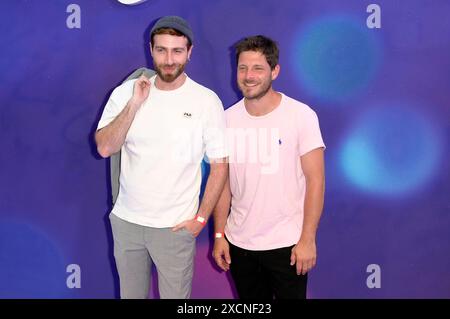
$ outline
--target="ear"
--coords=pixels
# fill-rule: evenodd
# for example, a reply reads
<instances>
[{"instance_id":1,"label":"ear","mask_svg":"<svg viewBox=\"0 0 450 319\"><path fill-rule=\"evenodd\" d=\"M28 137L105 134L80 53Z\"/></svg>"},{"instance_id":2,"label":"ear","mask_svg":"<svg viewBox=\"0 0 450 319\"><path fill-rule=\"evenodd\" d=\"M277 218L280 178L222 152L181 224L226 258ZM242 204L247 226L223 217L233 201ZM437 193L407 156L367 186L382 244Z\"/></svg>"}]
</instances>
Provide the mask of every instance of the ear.
<instances>
[{"instance_id":1,"label":"ear","mask_svg":"<svg viewBox=\"0 0 450 319\"><path fill-rule=\"evenodd\" d=\"M189 62L191 54L192 52L193 46L192 44L187 53L187 58Z\"/></svg>"},{"instance_id":2,"label":"ear","mask_svg":"<svg viewBox=\"0 0 450 319\"><path fill-rule=\"evenodd\" d=\"M150 52L152 59L153 57L153 53L152 44L150 41Z\"/></svg>"},{"instance_id":3,"label":"ear","mask_svg":"<svg viewBox=\"0 0 450 319\"><path fill-rule=\"evenodd\" d=\"M272 81L276 79L278 77L280 70L280 66L278 63L273 70L271 72Z\"/></svg>"}]
</instances>

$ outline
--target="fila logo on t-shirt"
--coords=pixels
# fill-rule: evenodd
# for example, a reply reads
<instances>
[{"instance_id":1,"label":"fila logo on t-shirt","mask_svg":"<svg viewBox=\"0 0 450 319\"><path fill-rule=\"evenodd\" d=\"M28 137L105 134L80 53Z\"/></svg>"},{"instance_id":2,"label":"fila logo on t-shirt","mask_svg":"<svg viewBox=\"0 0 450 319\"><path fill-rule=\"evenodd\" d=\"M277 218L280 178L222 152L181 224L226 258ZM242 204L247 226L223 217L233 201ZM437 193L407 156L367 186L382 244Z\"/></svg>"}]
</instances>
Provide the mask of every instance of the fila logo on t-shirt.
<instances>
[{"instance_id":1,"label":"fila logo on t-shirt","mask_svg":"<svg viewBox=\"0 0 450 319\"><path fill-rule=\"evenodd\" d=\"M191 118L192 114L190 113L185 112L183 115L185 116L183 117L190 118Z\"/></svg>"}]
</instances>

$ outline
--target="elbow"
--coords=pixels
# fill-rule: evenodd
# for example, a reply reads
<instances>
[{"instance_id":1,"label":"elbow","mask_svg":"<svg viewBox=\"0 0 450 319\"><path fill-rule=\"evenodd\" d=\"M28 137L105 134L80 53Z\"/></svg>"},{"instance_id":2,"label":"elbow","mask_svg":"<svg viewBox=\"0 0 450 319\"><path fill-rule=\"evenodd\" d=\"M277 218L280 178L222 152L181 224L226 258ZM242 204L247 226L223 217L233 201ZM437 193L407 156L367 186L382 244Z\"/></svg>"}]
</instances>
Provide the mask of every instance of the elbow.
<instances>
[{"instance_id":1,"label":"elbow","mask_svg":"<svg viewBox=\"0 0 450 319\"><path fill-rule=\"evenodd\" d=\"M103 146L97 146L97 151L99 155L103 158L107 158L111 156L111 154L108 148Z\"/></svg>"},{"instance_id":2,"label":"elbow","mask_svg":"<svg viewBox=\"0 0 450 319\"><path fill-rule=\"evenodd\" d=\"M96 145L97 145L97 151L99 155L103 158L107 158L111 156L111 151L107 145L106 144L100 133L100 130L96 132L94 137Z\"/></svg>"},{"instance_id":3,"label":"elbow","mask_svg":"<svg viewBox=\"0 0 450 319\"><path fill-rule=\"evenodd\" d=\"M323 175L319 175L315 176L306 176L306 184L311 188L323 189L325 186L325 176Z\"/></svg>"},{"instance_id":4,"label":"elbow","mask_svg":"<svg viewBox=\"0 0 450 319\"><path fill-rule=\"evenodd\" d=\"M98 154L103 158L108 158L111 154L110 150L109 149L105 144L100 142L96 135L96 140L97 150Z\"/></svg>"}]
</instances>

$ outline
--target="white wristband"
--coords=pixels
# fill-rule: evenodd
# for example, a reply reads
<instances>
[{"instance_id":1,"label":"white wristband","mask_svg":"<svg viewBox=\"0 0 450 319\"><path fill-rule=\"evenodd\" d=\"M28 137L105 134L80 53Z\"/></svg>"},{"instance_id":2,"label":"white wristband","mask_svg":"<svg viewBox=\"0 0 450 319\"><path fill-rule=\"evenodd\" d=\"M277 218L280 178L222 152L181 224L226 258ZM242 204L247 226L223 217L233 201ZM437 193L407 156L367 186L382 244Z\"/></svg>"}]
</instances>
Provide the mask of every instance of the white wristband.
<instances>
[{"instance_id":1,"label":"white wristband","mask_svg":"<svg viewBox=\"0 0 450 319\"><path fill-rule=\"evenodd\" d=\"M199 222L203 225L207 224L206 223L206 219L203 217L197 215L195 219L195 220Z\"/></svg>"}]
</instances>

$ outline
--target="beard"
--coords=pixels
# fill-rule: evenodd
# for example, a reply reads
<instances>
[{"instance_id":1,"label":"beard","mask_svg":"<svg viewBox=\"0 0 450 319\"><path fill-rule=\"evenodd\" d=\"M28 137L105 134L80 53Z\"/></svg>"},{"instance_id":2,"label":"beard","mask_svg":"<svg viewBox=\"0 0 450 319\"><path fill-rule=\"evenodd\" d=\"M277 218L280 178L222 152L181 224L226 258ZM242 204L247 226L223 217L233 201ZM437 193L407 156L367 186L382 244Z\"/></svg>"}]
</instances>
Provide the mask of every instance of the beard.
<instances>
[{"instance_id":1,"label":"beard","mask_svg":"<svg viewBox=\"0 0 450 319\"><path fill-rule=\"evenodd\" d=\"M161 64L157 65L154 65L157 75L165 82L170 83L174 81L176 79L184 72L186 64L174 64L170 65L166 64ZM166 68L167 67L174 67L174 69L172 73L164 73L164 68Z\"/></svg>"},{"instance_id":2,"label":"beard","mask_svg":"<svg viewBox=\"0 0 450 319\"><path fill-rule=\"evenodd\" d=\"M254 84L254 82L247 82L245 80L243 84L239 83L239 88L245 98L251 100L255 99L259 99L266 95L266 94L270 89L272 85L272 81L273 80L269 79L265 82L262 82L262 83L258 90L255 90L255 91L251 93L249 92L249 88L245 86L245 84ZM252 90L256 87L252 87L254 88L250 88Z\"/></svg>"}]
</instances>

